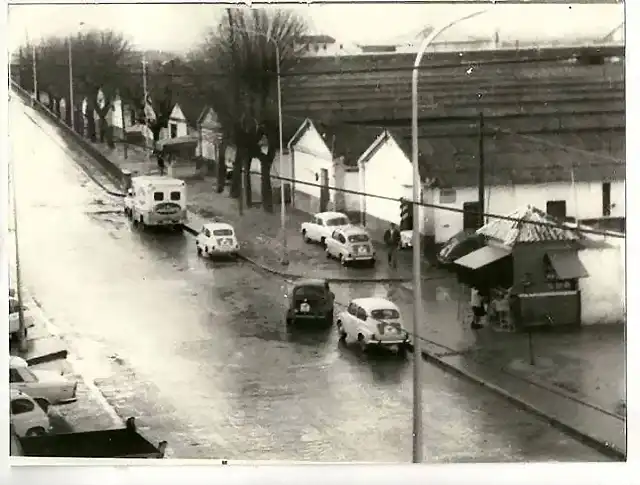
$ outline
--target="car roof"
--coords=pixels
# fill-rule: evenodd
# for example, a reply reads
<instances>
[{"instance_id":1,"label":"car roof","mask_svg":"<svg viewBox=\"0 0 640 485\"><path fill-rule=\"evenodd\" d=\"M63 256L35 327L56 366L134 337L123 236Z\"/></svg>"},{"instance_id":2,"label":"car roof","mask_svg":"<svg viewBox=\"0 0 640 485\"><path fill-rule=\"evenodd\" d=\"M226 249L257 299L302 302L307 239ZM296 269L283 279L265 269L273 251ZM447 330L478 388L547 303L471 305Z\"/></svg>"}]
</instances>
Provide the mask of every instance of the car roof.
<instances>
[{"instance_id":1,"label":"car roof","mask_svg":"<svg viewBox=\"0 0 640 485\"><path fill-rule=\"evenodd\" d=\"M28 367L28 364L26 360L20 357L16 356L10 356L9 359L9 363L10 367Z\"/></svg>"},{"instance_id":2,"label":"car roof","mask_svg":"<svg viewBox=\"0 0 640 485\"><path fill-rule=\"evenodd\" d=\"M321 212L316 214L317 217L327 218L334 217L344 217L348 219L347 215L343 213L331 211L326 211L328 212Z\"/></svg>"},{"instance_id":3,"label":"car roof","mask_svg":"<svg viewBox=\"0 0 640 485\"><path fill-rule=\"evenodd\" d=\"M305 279L302 279L295 282L294 287L307 286L323 286L323 288L326 283L326 280L315 278L309 278Z\"/></svg>"},{"instance_id":4,"label":"car roof","mask_svg":"<svg viewBox=\"0 0 640 485\"><path fill-rule=\"evenodd\" d=\"M229 229L234 230L233 226L231 224L222 222L212 222L210 223L206 223L205 222L204 227L210 230L219 229Z\"/></svg>"},{"instance_id":5,"label":"car roof","mask_svg":"<svg viewBox=\"0 0 640 485\"><path fill-rule=\"evenodd\" d=\"M357 305L368 311L374 310L385 309L393 309L399 311L397 306L393 303L385 298L377 297L368 297L355 299L352 301Z\"/></svg>"},{"instance_id":6,"label":"car roof","mask_svg":"<svg viewBox=\"0 0 640 485\"><path fill-rule=\"evenodd\" d=\"M165 176L155 175L143 175L134 177L134 180L138 181L142 183L150 183L156 185L179 185L183 186L186 184L183 180Z\"/></svg>"}]
</instances>

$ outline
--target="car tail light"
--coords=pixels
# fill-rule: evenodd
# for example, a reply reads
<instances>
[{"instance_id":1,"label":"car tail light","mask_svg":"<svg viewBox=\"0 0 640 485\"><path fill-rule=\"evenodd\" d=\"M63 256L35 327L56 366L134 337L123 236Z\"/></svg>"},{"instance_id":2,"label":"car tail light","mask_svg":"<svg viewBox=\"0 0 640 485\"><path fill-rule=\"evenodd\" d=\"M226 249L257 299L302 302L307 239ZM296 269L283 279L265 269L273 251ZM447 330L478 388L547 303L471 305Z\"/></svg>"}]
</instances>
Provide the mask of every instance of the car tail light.
<instances>
[{"instance_id":1,"label":"car tail light","mask_svg":"<svg viewBox=\"0 0 640 485\"><path fill-rule=\"evenodd\" d=\"M77 381L74 385L73 390L72 397L75 398L77 393L78 382L77 384Z\"/></svg>"}]
</instances>

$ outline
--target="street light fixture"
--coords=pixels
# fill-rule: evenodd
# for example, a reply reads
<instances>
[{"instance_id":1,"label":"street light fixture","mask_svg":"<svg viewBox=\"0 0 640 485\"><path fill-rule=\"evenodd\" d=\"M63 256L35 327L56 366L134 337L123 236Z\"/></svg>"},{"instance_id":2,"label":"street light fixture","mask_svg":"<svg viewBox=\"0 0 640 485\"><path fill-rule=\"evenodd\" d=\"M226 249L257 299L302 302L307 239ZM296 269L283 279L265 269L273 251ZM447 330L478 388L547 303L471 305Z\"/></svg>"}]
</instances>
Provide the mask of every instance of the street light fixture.
<instances>
[{"instance_id":1,"label":"street light fixture","mask_svg":"<svg viewBox=\"0 0 640 485\"><path fill-rule=\"evenodd\" d=\"M413 279L414 303L413 322L414 348L413 371L413 463L421 463L423 451L422 401L421 386L421 371L422 359L419 332L419 323L422 313L420 230L420 223L418 222L418 231L414 226L413 235ZM457 19L432 32L421 44L416 56L412 72L412 152L413 174L413 217L414 223L420 220L420 207L416 202L420 201L421 186L418 159L418 81L419 67L425 51L440 35L453 26L461 22L485 13L489 9L485 9Z\"/></svg>"},{"instance_id":2,"label":"street light fixture","mask_svg":"<svg viewBox=\"0 0 640 485\"><path fill-rule=\"evenodd\" d=\"M280 58L280 49L276 40L269 35L259 31L251 29L242 28L237 30L262 36L274 45L276 54L277 94L279 131L279 144L280 170L280 177L284 177L284 173L285 167L283 151L283 125L282 106L281 83ZM283 252L281 262L282 265L289 265L286 228L286 220L285 189L284 182L282 179L280 185L281 207L281 225Z\"/></svg>"}]
</instances>

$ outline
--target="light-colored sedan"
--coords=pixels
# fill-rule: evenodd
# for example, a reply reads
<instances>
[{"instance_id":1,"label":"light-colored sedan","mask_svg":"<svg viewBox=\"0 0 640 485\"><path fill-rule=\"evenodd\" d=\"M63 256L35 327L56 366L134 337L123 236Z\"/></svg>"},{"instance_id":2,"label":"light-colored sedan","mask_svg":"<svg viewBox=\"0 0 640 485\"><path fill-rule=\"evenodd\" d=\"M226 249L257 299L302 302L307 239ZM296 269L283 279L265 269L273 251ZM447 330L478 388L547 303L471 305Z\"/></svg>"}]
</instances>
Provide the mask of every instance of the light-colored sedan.
<instances>
[{"instance_id":1,"label":"light-colored sedan","mask_svg":"<svg viewBox=\"0 0 640 485\"><path fill-rule=\"evenodd\" d=\"M404 351L409 341L409 334L404 328L401 315L397 306L387 299L375 297L353 299L345 310L339 314L336 323L340 339L349 342L356 342L364 351L372 347L383 347L398 351Z\"/></svg>"},{"instance_id":2,"label":"light-colored sedan","mask_svg":"<svg viewBox=\"0 0 640 485\"><path fill-rule=\"evenodd\" d=\"M350 263L361 261L374 265L376 260L376 255L370 238L367 232L364 228L356 226L348 226L334 230L330 238L326 240L326 250L327 257L338 259L344 267Z\"/></svg>"},{"instance_id":3,"label":"light-colored sedan","mask_svg":"<svg viewBox=\"0 0 640 485\"><path fill-rule=\"evenodd\" d=\"M301 233L305 242L317 242L325 245L326 240L330 238L334 230L350 225L349 219L345 214L338 212L322 212L314 215L311 221L302 223L301 226Z\"/></svg>"},{"instance_id":4,"label":"light-colored sedan","mask_svg":"<svg viewBox=\"0 0 640 485\"><path fill-rule=\"evenodd\" d=\"M236 236L234 228L230 224L219 222L214 222L203 225L200 232L196 238L196 248L198 255L213 256L227 255L237 257L240 248Z\"/></svg>"},{"instance_id":5,"label":"light-colored sedan","mask_svg":"<svg viewBox=\"0 0 640 485\"><path fill-rule=\"evenodd\" d=\"M24 437L37 436L46 434L50 431L51 425L49 417L49 402L41 398L35 399L23 392L14 389L10 389L10 421L16 434L20 437Z\"/></svg>"},{"instance_id":6,"label":"light-colored sedan","mask_svg":"<svg viewBox=\"0 0 640 485\"><path fill-rule=\"evenodd\" d=\"M63 402L68 402L76 399L78 381L69 379L57 372L41 370L32 370L24 359L16 356L10 356L9 361L10 371L10 388L24 392L34 398L44 398L52 404Z\"/></svg>"}]
</instances>

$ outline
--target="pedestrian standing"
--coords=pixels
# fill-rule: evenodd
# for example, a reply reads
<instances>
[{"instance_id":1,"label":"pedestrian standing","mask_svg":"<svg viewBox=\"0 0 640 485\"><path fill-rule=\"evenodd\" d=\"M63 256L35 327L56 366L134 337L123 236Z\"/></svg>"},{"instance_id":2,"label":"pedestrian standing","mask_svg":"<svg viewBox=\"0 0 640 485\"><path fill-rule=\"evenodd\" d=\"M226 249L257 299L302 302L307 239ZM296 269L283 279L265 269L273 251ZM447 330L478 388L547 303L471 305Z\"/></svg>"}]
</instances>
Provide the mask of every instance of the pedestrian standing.
<instances>
[{"instance_id":1,"label":"pedestrian standing","mask_svg":"<svg viewBox=\"0 0 640 485\"><path fill-rule=\"evenodd\" d=\"M384 239L387 247L388 253L388 263L391 268L397 269L397 254L400 242L401 237L400 232L395 224L391 223L390 227L385 233Z\"/></svg>"},{"instance_id":2,"label":"pedestrian standing","mask_svg":"<svg viewBox=\"0 0 640 485\"><path fill-rule=\"evenodd\" d=\"M484 302L479 290L475 287L472 287L471 292L471 306L473 314L473 320L471 326L472 329L479 329L483 327L481 320L486 314L484 306Z\"/></svg>"},{"instance_id":3,"label":"pedestrian standing","mask_svg":"<svg viewBox=\"0 0 640 485\"><path fill-rule=\"evenodd\" d=\"M164 156L162 152L158 151L156 152L158 168L160 173L160 175L164 175L165 169L165 165Z\"/></svg>"}]
</instances>

